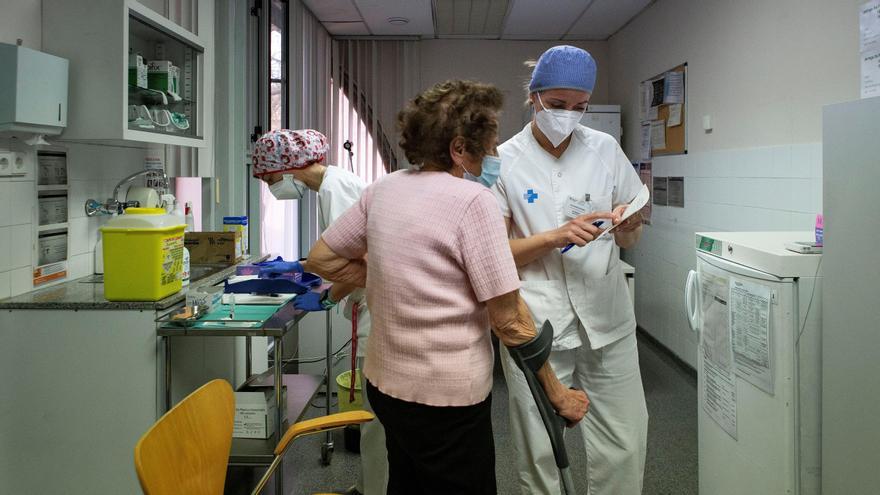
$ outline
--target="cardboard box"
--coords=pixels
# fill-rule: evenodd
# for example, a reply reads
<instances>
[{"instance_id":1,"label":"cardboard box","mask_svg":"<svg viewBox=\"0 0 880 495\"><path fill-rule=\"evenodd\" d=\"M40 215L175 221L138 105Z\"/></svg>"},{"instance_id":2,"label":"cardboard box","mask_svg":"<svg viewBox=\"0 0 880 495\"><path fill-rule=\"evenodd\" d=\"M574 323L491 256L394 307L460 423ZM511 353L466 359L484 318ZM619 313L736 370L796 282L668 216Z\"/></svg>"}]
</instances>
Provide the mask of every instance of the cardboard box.
<instances>
[{"instance_id":1,"label":"cardboard box","mask_svg":"<svg viewBox=\"0 0 880 495\"><path fill-rule=\"evenodd\" d=\"M147 89L148 83L148 69L146 64L140 54L130 53L129 56L129 85Z\"/></svg>"},{"instance_id":2,"label":"cardboard box","mask_svg":"<svg viewBox=\"0 0 880 495\"><path fill-rule=\"evenodd\" d=\"M235 392L235 412L233 438L254 438L267 439L275 433L276 413L276 403L274 393L274 388L261 388L256 391L249 391ZM282 398L286 403L286 387L282 392Z\"/></svg>"},{"instance_id":3,"label":"cardboard box","mask_svg":"<svg viewBox=\"0 0 880 495\"><path fill-rule=\"evenodd\" d=\"M179 68L173 65L171 61L163 60L149 60L147 64L148 87L155 90L179 94Z\"/></svg>"},{"instance_id":4,"label":"cardboard box","mask_svg":"<svg viewBox=\"0 0 880 495\"><path fill-rule=\"evenodd\" d=\"M235 264L242 256L240 238L242 232L188 232L185 234L184 245L190 251L190 264Z\"/></svg>"}]
</instances>

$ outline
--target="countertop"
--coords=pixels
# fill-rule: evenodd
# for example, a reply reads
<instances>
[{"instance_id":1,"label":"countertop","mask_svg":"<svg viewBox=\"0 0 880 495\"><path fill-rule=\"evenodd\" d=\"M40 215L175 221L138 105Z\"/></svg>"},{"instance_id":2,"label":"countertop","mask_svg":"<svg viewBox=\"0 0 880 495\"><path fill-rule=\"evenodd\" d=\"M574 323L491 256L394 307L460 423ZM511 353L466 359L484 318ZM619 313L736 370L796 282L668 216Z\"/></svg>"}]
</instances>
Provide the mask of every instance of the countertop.
<instances>
[{"instance_id":1,"label":"countertop","mask_svg":"<svg viewBox=\"0 0 880 495\"><path fill-rule=\"evenodd\" d=\"M178 292L158 301L136 301L130 302L120 301L114 302L106 300L104 296L104 284L87 281L94 276L85 277L42 289L38 289L15 297L0 300L0 310L137 310L160 311L171 307L185 300L189 288L218 284L235 273L235 264L192 283ZM240 264L252 263L264 260L269 257L253 255L241 262Z\"/></svg>"}]
</instances>

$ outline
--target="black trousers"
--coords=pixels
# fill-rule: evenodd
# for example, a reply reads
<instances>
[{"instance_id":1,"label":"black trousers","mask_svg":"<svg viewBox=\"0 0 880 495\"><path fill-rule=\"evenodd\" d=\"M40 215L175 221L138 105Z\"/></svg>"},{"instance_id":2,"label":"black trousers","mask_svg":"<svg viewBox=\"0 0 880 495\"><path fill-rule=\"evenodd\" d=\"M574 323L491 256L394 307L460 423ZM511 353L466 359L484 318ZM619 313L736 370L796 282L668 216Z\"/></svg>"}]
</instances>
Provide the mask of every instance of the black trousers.
<instances>
[{"instance_id":1,"label":"black trousers","mask_svg":"<svg viewBox=\"0 0 880 495\"><path fill-rule=\"evenodd\" d=\"M400 400L382 393L368 381L367 394L372 407L385 429L389 468L388 495L496 495L494 442L491 421L491 394L483 401L472 406L456 407L436 407Z\"/></svg>"}]
</instances>

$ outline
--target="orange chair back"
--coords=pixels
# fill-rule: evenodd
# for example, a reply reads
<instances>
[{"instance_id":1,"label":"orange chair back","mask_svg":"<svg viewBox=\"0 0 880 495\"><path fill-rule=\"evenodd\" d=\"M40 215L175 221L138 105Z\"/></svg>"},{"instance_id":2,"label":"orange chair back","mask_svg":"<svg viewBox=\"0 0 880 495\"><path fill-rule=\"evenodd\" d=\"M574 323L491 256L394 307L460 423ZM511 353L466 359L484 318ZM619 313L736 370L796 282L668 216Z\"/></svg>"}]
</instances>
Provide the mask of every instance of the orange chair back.
<instances>
[{"instance_id":1,"label":"orange chair back","mask_svg":"<svg viewBox=\"0 0 880 495\"><path fill-rule=\"evenodd\" d=\"M226 381L217 379L204 385L192 393L163 416L143 435L136 445L134 454L136 471L143 491L146 495L184 494L193 495L219 495L223 493L232 438L234 415L234 396L231 386Z\"/></svg>"}]
</instances>

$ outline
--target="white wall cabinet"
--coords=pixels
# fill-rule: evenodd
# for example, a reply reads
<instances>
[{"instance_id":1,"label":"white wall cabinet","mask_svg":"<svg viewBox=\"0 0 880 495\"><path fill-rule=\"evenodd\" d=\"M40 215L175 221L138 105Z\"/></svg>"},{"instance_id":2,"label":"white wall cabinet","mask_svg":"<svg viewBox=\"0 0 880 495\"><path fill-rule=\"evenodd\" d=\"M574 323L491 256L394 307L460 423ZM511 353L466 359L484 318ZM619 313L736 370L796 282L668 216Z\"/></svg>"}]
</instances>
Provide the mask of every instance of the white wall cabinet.
<instances>
[{"instance_id":1,"label":"white wall cabinet","mask_svg":"<svg viewBox=\"0 0 880 495\"><path fill-rule=\"evenodd\" d=\"M213 103L213 84L213 61L212 46L204 41L214 36L197 36L135 0L96 0L84 4L67 0L43 0L43 50L70 60L70 108L67 128L61 136L64 140L108 143L126 146L154 143L205 148L211 145L213 128L212 113L206 108ZM129 58L131 53L141 54L144 60L168 60L179 69L179 82L175 91L161 91L143 88L129 78ZM200 32L212 34L213 26L207 26ZM137 111L143 105L149 112Z\"/></svg>"},{"instance_id":2,"label":"white wall cabinet","mask_svg":"<svg viewBox=\"0 0 880 495\"><path fill-rule=\"evenodd\" d=\"M67 124L68 104L68 60L25 47L0 43L0 131L21 132L31 132L45 134L59 134Z\"/></svg>"}]
</instances>

